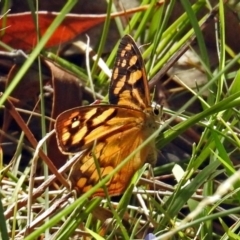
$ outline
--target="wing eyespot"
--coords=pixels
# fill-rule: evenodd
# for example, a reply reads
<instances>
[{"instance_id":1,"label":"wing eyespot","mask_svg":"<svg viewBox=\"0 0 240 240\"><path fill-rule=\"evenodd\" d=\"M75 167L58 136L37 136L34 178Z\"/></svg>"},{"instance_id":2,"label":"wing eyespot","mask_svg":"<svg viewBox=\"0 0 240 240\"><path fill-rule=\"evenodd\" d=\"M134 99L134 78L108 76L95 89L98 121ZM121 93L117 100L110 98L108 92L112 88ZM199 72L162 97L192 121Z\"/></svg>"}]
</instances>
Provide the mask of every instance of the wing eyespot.
<instances>
[{"instance_id":1,"label":"wing eyespot","mask_svg":"<svg viewBox=\"0 0 240 240\"><path fill-rule=\"evenodd\" d=\"M72 130L76 129L80 129L79 128L81 125L80 116L76 116L72 118L71 121L71 128Z\"/></svg>"},{"instance_id":2,"label":"wing eyespot","mask_svg":"<svg viewBox=\"0 0 240 240\"><path fill-rule=\"evenodd\" d=\"M71 121L73 123L77 121L79 121L79 116L76 116L72 118Z\"/></svg>"}]
</instances>

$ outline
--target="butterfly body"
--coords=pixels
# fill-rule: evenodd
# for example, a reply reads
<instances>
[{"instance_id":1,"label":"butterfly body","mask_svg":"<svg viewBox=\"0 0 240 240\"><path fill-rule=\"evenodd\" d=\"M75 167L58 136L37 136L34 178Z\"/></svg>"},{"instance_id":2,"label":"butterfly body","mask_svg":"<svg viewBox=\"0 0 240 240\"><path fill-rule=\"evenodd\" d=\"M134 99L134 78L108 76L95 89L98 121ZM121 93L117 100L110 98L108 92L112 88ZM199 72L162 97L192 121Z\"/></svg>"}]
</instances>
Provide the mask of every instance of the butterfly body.
<instances>
[{"instance_id":1,"label":"butterfly body","mask_svg":"<svg viewBox=\"0 0 240 240\"><path fill-rule=\"evenodd\" d=\"M70 179L73 185L77 190L81 194L88 191L102 178L107 175L123 160L149 137L153 133L158 129L161 115L160 110L158 106L151 107L150 97L144 64L140 53L133 39L127 34L121 41L119 47L109 89L109 105L94 105L75 108L65 111L57 117L55 126L59 148L63 153L72 153L84 150L83 155L73 167L70 175ZM139 169L147 162L155 163L156 159L155 140L153 140L136 153L128 162L106 185L109 195L119 195L126 189L134 173ZM105 191L101 188L95 192L94 196L105 196ZM96 159L99 166L99 170L96 165Z\"/></svg>"}]
</instances>

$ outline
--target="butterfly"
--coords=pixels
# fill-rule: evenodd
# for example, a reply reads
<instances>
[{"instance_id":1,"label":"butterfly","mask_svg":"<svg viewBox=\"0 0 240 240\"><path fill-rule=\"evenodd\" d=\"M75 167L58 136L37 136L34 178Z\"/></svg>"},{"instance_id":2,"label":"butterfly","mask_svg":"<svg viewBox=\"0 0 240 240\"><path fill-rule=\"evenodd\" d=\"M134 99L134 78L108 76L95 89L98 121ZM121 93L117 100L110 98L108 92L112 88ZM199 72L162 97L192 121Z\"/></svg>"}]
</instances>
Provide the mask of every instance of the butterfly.
<instances>
[{"instance_id":1,"label":"butterfly","mask_svg":"<svg viewBox=\"0 0 240 240\"><path fill-rule=\"evenodd\" d=\"M109 88L109 104L99 104L74 108L61 113L57 118L55 124L56 135L59 148L64 154L75 153L84 150L83 154L73 167L69 178L74 187L80 195L88 191L105 176L111 173L112 170L141 144L153 133L158 129L161 118L161 109L159 105L151 105L150 95L145 67L141 54L133 38L129 35L125 35L120 42L113 70ZM147 162L155 163L157 156L154 139L150 143L136 153L120 171L110 179L106 186L109 195L113 196L122 194L129 184L134 173L142 167ZM104 188L99 188L92 196L105 196ZM94 163L97 159L98 167Z\"/></svg>"}]
</instances>

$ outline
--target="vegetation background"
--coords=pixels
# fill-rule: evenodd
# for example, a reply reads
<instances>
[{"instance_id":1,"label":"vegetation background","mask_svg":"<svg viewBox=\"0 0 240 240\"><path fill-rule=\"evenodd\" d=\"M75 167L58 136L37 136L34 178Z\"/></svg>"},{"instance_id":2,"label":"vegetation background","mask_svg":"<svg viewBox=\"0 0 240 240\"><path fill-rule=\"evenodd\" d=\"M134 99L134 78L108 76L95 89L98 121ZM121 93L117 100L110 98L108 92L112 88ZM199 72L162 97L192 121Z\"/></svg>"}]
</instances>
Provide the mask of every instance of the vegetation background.
<instances>
[{"instance_id":1,"label":"vegetation background","mask_svg":"<svg viewBox=\"0 0 240 240\"><path fill-rule=\"evenodd\" d=\"M1 16L0 89L3 93L0 99L1 113L1 176L0 229L2 239L182 239L239 239L239 186L239 106L240 102L239 67L240 48L239 7L238 1L206 1L202 0L160 1L147 0L137 1L109 1L91 0L48 1L6 0L1 2ZM70 167L69 160L58 151L55 136L48 134L53 128L54 120L58 114L67 109L77 106L90 104L96 100L106 100L110 71L113 65L119 40L127 33L132 35L141 49L149 79L149 85L155 101L164 106L164 119L158 131L157 146L159 153L157 165L153 170L147 166L137 172L126 192L120 198L88 198L100 185L94 187L89 193L76 198L70 189L65 175ZM110 17L112 13L122 12L120 17ZM92 49L87 48L88 40ZM77 159L72 157L70 163ZM86 55L86 47L90 53Z\"/></svg>"}]
</instances>

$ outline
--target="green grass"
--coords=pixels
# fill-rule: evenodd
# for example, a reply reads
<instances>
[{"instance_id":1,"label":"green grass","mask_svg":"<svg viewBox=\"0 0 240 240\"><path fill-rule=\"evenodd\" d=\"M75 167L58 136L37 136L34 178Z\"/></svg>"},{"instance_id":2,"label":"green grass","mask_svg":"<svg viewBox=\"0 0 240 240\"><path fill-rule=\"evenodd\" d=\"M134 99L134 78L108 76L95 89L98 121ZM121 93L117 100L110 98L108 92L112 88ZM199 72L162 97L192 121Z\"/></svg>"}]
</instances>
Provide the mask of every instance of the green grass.
<instances>
[{"instance_id":1,"label":"green grass","mask_svg":"<svg viewBox=\"0 0 240 240\"><path fill-rule=\"evenodd\" d=\"M122 22L117 20L118 29L121 36L127 33L131 34L141 49L150 81L180 50L194 38L199 50L199 64L207 79L206 83L193 89L183 82L178 84L183 87L181 92L172 94L167 85L165 90L170 97L180 100L183 92L191 94L189 99L176 111L172 111L164 106L166 118L157 131L123 161L111 174L104 178L89 191L81 196L75 198L68 188L64 190L47 189L46 179L50 179L47 166L45 166L45 179L40 179L35 187L43 183L36 193L36 189L32 190L30 182L34 179L34 164L30 164L24 169L20 168L20 162L24 154L20 143L18 150L13 154L11 165L6 166L1 162L1 184L0 227L2 239L17 238L29 240L37 239L41 234L45 234L46 239L67 239L79 236L94 239L143 239L147 233L154 233L157 239L202 239L239 239L239 204L240 200L238 163L240 142L239 137L239 127L240 83L238 67L240 55L232 50L226 43L225 29L227 22L225 18L226 5L221 1L216 5L211 6L200 0L191 5L188 0L180 1L185 11L172 22L169 21L177 1L172 1L156 8L156 1L146 0L141 4L150 4L146 11L134 14L129 20L127 25L118 25ZM100 187L107 183L131 157L157 135L157 148L159 152L167 145L180 136L185 137L184 132L190 129L198 136L198 141L194 138L187 139L192 148L190 155L176 164L177 170L169 177L175 163L157 166L153 170L146 165L135 174L130 185L118 201L113 201L110 197L102 198L88 198ZM59 16L49 28L20 70L0 99L0 105L4 106L6 100L21 82L22 77L42 51L47 41L57 26L74 5L74 1L68 1ZM209 14L218 14L218 37L217 42L218 66L211 66L209 55L209 50L202 32L202 27L209 18ZM108 78L94 62L90 61L90 70L96 92L103 96L107 95ZM59 65L81 77L86 85L90 86L87 70L58 58ZM109 22L106 21L97 52L100 58L109 30ZM111 69L115 59L118 43L105 60ZM41 133L43 138L48 130L44 124L46 115L42 114ZM43 55L55 59L54 52L48 49ZM191 112L189 107L200 105L201 110L197 112ZM171 178L169 182L163 184L160 180L166 178ZM21 208L16 208L16 202L22 202ZM198 17L198 13L205 8L205 13ZM41 111L45 113L46 107L42 103ZM32 156L37 153L37 149L32 149ZM174 122L177 117L182 120L178 123ZM208 89L209 95L203 95ZM40 194L42 187L45 192ZM3 212L8 213L4 218ZM113 8L109 7L107 13ZM155 178L151 177L153 171ZM46 145L43 150L48 150ZM21 143L22 139L16 139Z\"/></svg>"}]
</instances>

